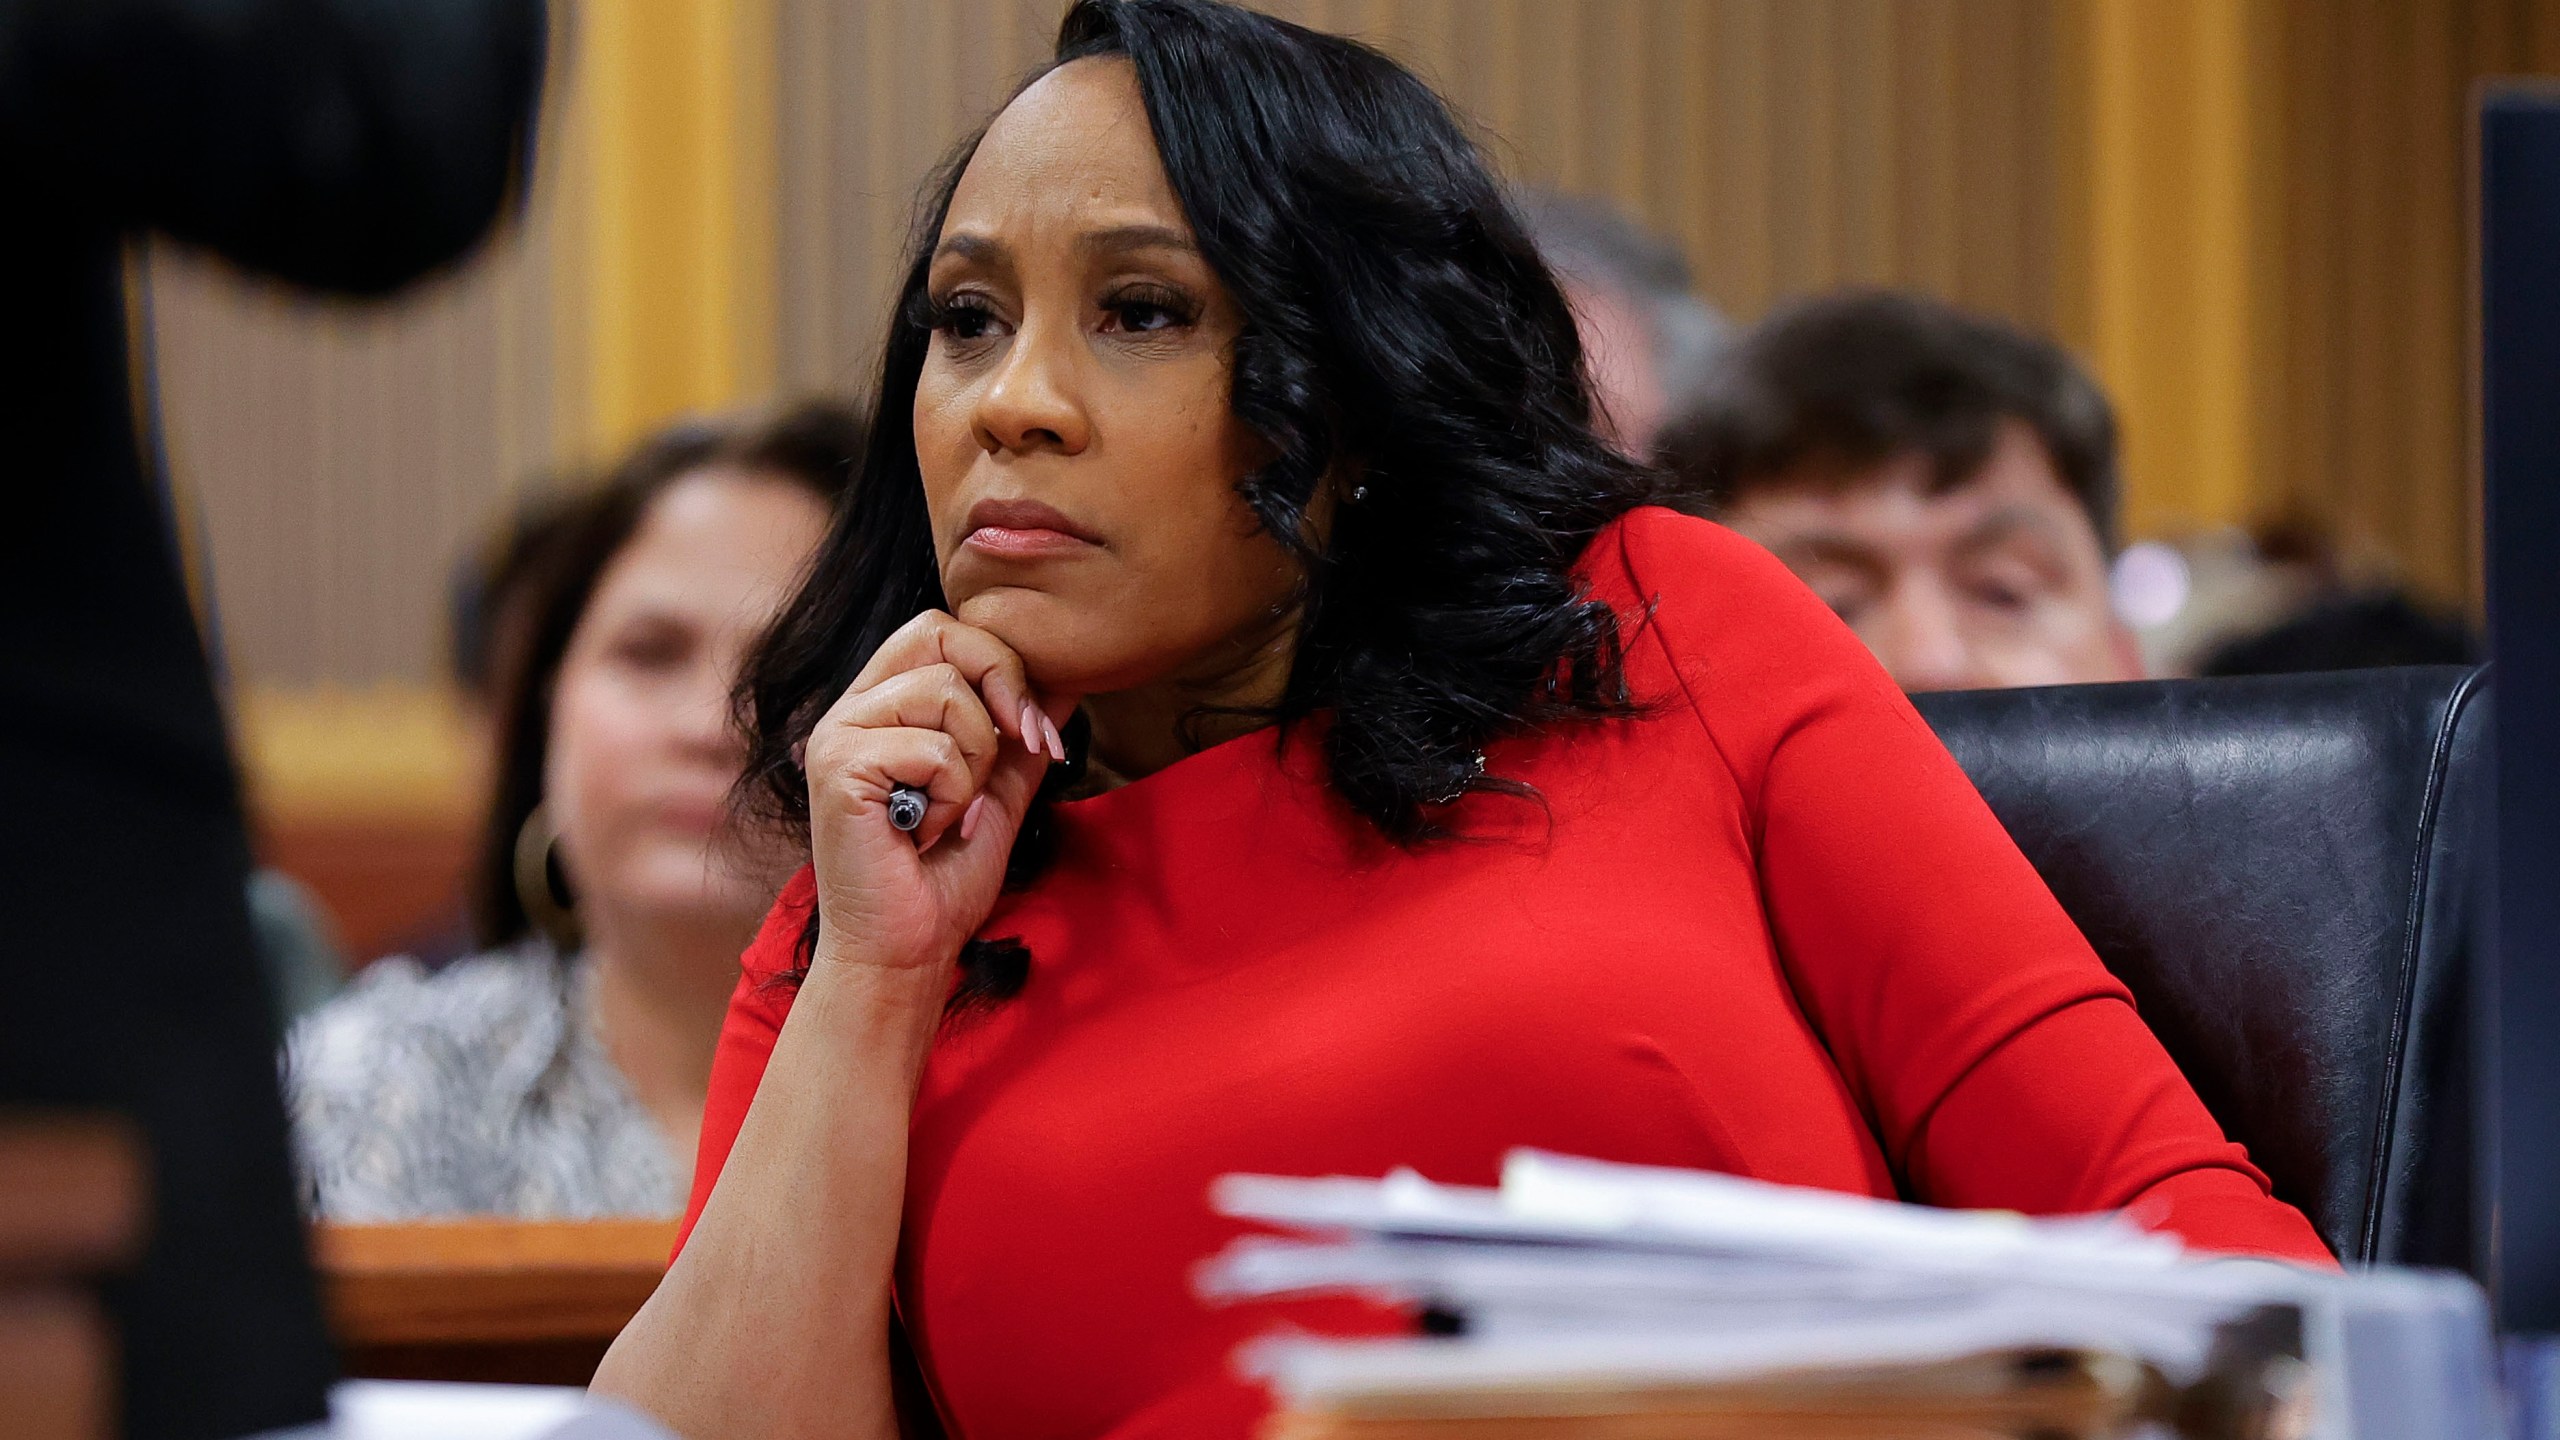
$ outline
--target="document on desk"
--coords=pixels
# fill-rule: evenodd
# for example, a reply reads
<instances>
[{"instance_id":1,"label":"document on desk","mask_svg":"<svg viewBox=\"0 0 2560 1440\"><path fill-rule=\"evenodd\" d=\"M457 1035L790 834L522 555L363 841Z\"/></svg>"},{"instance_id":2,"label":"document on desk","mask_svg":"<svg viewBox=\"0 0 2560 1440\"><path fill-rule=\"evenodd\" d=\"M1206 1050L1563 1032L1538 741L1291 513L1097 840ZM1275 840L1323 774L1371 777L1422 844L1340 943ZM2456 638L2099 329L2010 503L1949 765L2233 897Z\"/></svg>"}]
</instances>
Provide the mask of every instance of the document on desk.
<instances>
[{"instance_id":1,"label":"document on desk","mask_svg":"<svg viewBox=\"0 0 2560 1440\"><path fill-rule=\"evenodd\" d=\"M325 1432L312 1432L315 1440L396 1440L676 1440L672 1433L624 1405L593 1399L575 1387L360 1380L341 1382L331 1392L331 1421Z\"/></svg>"},{"instance_id":2,"label":"document on desk","mask_svg":"<svg viewBox=\"0 0 2560 1440\"><path fill-rule=\"evenodd\" d=\"M2486 1306L2460 1277L2387 1271L2335 1277L2266 1262L2201 1258L2116 1216L2054 1219L1937 1210L1724 1177L1516 1152L1494 1190L1439 1186L1407 1173L1376 1180L1228 1176L1212 1194L1221 1212L1295 1233L1242 1239L1201 1272L1203 1294L1230 1302L1344 1291L1418 1306L1437 1335L1346 1343L1283 1335L1251 1345L1240 1361L1270 1384L1283 1409L1273 1440L1477 1440L1891 1434L2109 1436L2142 1430L2244 1440L2467 1440L2493 1432Z\"/></svg>"}]
</instances>

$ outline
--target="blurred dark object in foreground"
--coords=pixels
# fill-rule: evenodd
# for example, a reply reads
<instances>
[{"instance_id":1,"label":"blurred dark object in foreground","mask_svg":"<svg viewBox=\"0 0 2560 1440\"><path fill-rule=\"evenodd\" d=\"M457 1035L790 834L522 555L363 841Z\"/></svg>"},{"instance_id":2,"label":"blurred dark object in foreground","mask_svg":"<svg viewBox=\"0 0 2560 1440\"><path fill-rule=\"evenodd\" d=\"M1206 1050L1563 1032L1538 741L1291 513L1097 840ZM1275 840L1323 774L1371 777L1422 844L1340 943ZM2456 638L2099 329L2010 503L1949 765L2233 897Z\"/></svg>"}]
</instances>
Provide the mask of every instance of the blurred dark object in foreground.
<instances>
[{"instance_id":1,"label":"blurred dark object in foreground","mask_svg":"<svg viewBox=\"0 0 2560 1440\"><path fill-rule=\"evenodd\" d=\"M177 557L167 490L151 457L149 360L128 351L148 315L125 294L127 242L156 231L287 283L348 294L384 294L463 256L521 193L546 35L543 0L450 0L423 6L365 0L0 0L0 189L16 219L0 231L0 427L11 449L0 475L0 955L0 1103L119 1112L136 1122L148 1153L148 1235L139 1263L105 1295L121 1352L118 1425L146 1440L211 1440L322 1420L332 1368L293 1195L273 1057L276 1027L254 953L247 897L250 858L223 719Z\"/></svg>"},{"instance_id":2,"label":"blurred dark object in foreground","mask_svg":"<svg viewBox=\"0 0 2560 1440\"><path fill-rule=\"evenodd\" d=\"M2201 663L2198 673L2207 677L2307 672L2410 665L2454 665L2476 663L2480 657L2477 640L2460 621L2426 610L2400 591L2370 588L2322 597L2268 629L2230 639L2214 648Z\"/></svg>"},{"instance_id":3,"label":"blurred dark object in foreground","mask_svg":"<svg viewBox=\"0 0 2560 1440\"><path fill-rule=\"evenodd\" d=\"M2560 1021L2560 867L2560 771L2550 759L2560 748L2560 615L2560 486L2560 413L2551 402L2560 385L2560 233L2560 95L2538 81L2488 86L2478 108L2476 287L2487 614L2498 683L2495 805L2497 886L2489 926L2495 961L2482 969L2473 1004L2484 1019L2482 1215L2495 1218L2484 1263L2503 1329L2546 1337L2560 1335L2560 1153L2560 1054L2550 1040ZM2526 1440L2560 1433L2551 1390L2544 1388L2513 1432Z\"/></svg>"}]
</instances>

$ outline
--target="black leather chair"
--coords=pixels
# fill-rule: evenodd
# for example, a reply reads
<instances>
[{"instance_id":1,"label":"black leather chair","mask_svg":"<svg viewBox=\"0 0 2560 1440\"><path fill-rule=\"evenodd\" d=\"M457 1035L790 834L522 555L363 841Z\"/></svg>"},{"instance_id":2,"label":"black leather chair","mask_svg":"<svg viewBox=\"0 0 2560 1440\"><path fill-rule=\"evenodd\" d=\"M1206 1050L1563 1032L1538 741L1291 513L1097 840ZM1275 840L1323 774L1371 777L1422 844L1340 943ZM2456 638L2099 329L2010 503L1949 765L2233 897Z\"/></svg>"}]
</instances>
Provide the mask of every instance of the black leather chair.
<instances>
[{"instance_id":1,"label":"black leather chair","mask_svg":"<svg viewBox=\"0 0 2560 1440\"><path fill-rule=\"evenodd\" d=\"M2472 1266L2466 969L2487 860L2486 672L2446 667L1929 695L1915 701L2223 1124L2345 1261Z\"/></svg>"}]
</instances>

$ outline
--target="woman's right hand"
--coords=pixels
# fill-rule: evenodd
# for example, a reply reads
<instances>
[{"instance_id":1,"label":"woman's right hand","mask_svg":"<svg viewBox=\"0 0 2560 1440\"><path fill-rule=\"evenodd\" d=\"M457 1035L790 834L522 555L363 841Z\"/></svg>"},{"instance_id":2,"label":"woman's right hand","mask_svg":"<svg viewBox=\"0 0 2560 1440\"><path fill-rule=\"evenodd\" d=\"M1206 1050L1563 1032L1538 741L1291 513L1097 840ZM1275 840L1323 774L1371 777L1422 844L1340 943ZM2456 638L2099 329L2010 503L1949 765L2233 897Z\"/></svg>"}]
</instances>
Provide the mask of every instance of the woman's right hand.
<instances>
[{"instance_id":1,"label":"woman's right hand","mask_svg":"<svg viewBox=\"0 0 2560 1440\"><path fill-rule=\"evenodd\" d=\"M687 1434L897 1434L890 1355L892 1277L903 1218L912 1107L961 947L994 907L1020 821L1058 745L1054 721L1076 698L1035 694L1018 654L992 634L937 612L918 616L889 639L809 734L803 752L822 930L810 973L772 1043L756 1092L683 1252L605 1357L590 1388L631 1402ZM895 830L886 813L891 791L903 783L926 791L930 803L916 832ZM811 1212L826 1218L806 1244L775 1245L776 1227ZM779 1317L747 1334L739 1315Z\"/></svg>"},{"instance_id":2,"label":"woman's right hand","mask_svg":"<svg viewBox=\"0 0 2560 1440\"><path fill-rule=\"evenodd\" d=\"M918 615L886 642L808 736L803 761L810 792L812 847L822 928L814 964L857 964L900 970L947 968L998 898L1015 835L1048 763L1064 756L1055 723L1036 698L1019 655L997 637L938 610ZM888 820L889 794L901 784L926 791L929 808L915 832L900 832Z\"/></svg>"}]
</instances>

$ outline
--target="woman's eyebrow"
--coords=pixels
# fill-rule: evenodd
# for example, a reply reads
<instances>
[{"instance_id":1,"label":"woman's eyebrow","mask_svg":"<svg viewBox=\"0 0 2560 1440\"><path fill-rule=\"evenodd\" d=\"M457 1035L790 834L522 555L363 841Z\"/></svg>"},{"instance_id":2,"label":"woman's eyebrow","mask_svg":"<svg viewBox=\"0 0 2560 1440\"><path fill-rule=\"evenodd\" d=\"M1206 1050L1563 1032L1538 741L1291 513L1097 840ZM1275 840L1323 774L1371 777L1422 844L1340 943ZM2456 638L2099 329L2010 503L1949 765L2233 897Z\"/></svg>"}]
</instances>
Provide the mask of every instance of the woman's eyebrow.
<instances>
[{"instance_id":1,"label":"woman's eyebrow","mask_svg":"<svg viewBox=\"0 0 2560 1440\"><path fill-rule=\"evenodd\" d=\"M1002 242L988 236L967 232L957 232L945 236L935 248L935 258L951 256L982 263L996 263L1005 258L1006 250Z\"/></svg>"},{"instance_id":2,"label":"woman's eyebrow","mask_svg":"<svg viewBox=\"0 0 2560 1440\"><path fill-rule=\"evenodd\" d=\"M1173 227L1151 224L1131 224L1086 232L1076 239L1077 248L1088 253L1103 253L1150 249L1166 249L1197 255L1197 247L1186 233Z\"/></svg>"}]
</instances>

